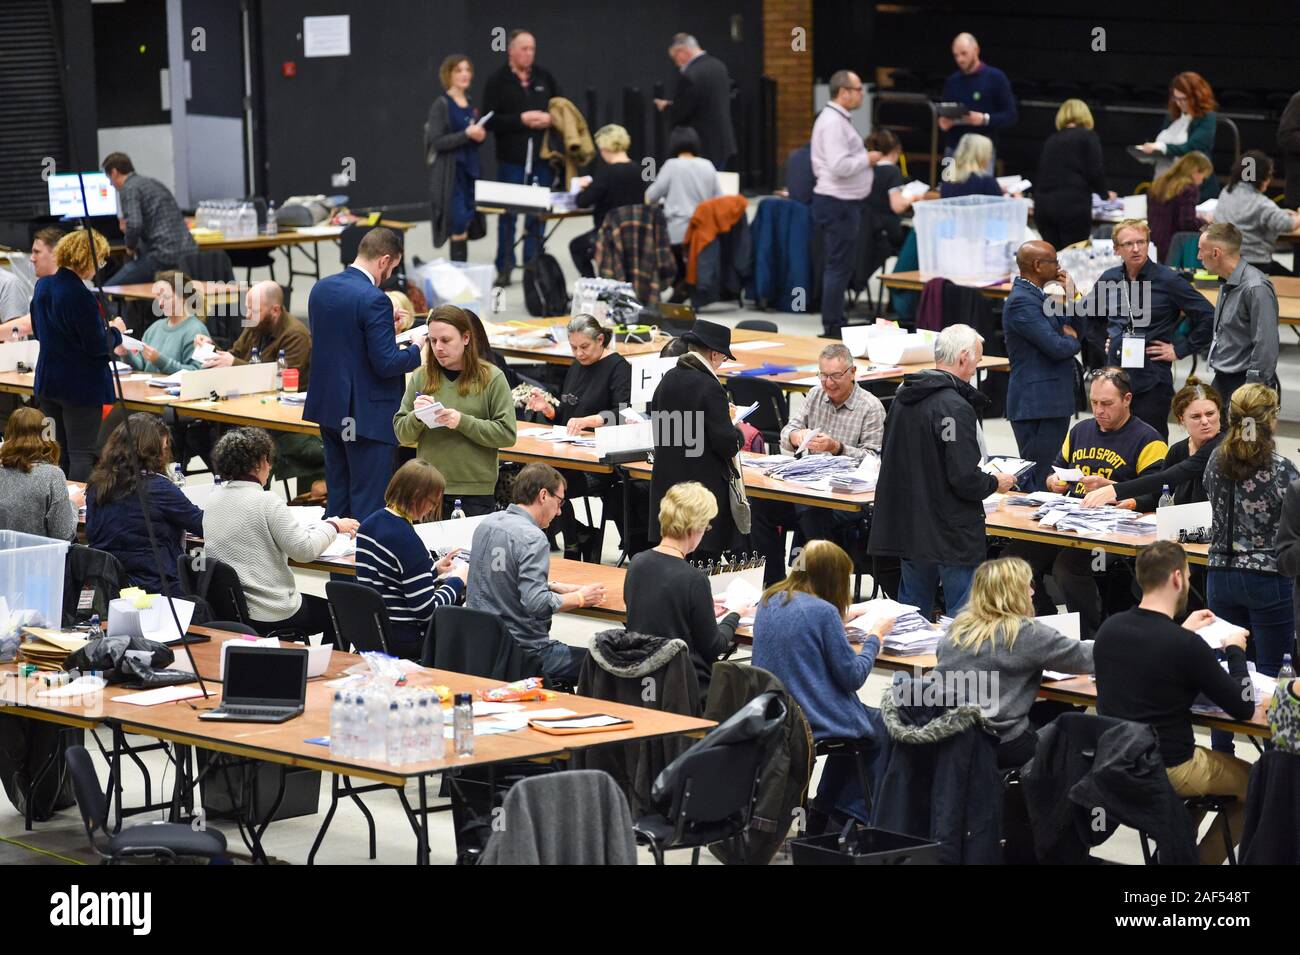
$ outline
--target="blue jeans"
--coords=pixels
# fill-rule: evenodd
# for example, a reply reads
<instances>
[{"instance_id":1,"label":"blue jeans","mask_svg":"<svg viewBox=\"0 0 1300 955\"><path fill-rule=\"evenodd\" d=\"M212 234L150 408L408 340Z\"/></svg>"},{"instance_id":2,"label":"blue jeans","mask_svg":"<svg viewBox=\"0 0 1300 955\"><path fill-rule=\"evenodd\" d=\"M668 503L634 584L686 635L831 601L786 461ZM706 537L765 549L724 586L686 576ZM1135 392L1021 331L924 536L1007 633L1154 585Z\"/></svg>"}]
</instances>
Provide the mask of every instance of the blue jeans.
<instances>
[{"instance_id":1,"label":"blue jeans","mask_svg":"<svg viewBox=\"0 0 1300 955\"><path fill-rule=\"evenodd\" d=\"M902 559L901 564L901 577L898 599L899 603L917 606L921 615L929 619L934 605L937 586L942 581L945 598L945 614L951 618L964 606L970 591L975 569L975 565L951 565L913 561Z\"/></svg>"},{"instance_id":2,"label":"blue jeans","mask_svg":"<svg viewBox=\"0 0 1300 955\"><path fill-rule=\"evenodd\" d=\"M1023 459L1037 463L1035 469L1019 483L1020 489L1027 491L1044 490L1046 477L1051 474L1051 465L1059 453L1069 429L1070 417L1066 417L1019 420L1009 422L1017 442L1019 456Z\"/></svg>"},{"instance_id":3,"label":"blue jeans","mask_svg":"<svg viewBox=\"0 0 1300 955\"><path fill-rule=\"evenodd\" d=\"M498 272L516 265L514 250L516 223L517 216L510 214L503 214L498 217L498 242L495 263ZM540 252L544 223L538 216L525 216L524 264L528 263ZM521 164L500 162L498 166L498 181L521 184L525 182L525 167ZM532 174L538 185L550 186L552 182L551 167L534 156Z\"/></svg>"},{"instance_id":4,"label":"blue jeans","mask_svg":"<svg viewBox=\"0 0 1300 955\"><path fill-rule=\"evenodd\" d=\"M839 199L814 193L811 213L814 224L821 231L824 260L821 299L821 310L824 333L835 336L843 325L844 297L853 273L856 244L861 222L863 202Z\"/></svg>"},{"instance_id":5,"label":"blue jeans","mask_svg":"<svg viewBox=\"0 0 1300 955\"><path fill-rule=\"evenodd\" d=\"M1250 631L1249 639L1255 649L1257 672L1276 678L1284 654L1293 652L1295 633L1295 619L1292 600L1292 580L1278 574L1260 571L1209 568L1207 575L1207 606L1214 614ZM1212 749L1232 752L1232 734L1221 730L1211 730Z\"/></svg>"},{"instance_id":6,"label":"blue jeans","mask_svg":"<svg viewBox=\"0 0 1300 955\"><path fill-rule=\"evenodd\" d=\"M162 267L152 255L147 254L125 261L121 268L102 284L109 286L144 283L153 283L156 274Z\"/></svg>"}]
</instances>

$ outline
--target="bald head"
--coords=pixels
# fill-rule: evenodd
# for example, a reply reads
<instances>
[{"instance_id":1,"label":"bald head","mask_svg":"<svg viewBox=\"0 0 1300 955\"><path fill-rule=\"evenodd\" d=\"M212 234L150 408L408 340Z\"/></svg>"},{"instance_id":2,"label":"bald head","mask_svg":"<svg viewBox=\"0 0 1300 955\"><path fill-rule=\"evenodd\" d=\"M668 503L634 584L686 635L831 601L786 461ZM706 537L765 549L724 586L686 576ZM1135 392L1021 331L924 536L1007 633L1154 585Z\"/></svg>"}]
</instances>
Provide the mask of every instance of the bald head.
<instances>
[{"instance_id":1,"label":"bald head","mask_svg":"<svg viewBox=\"0 0 1300 955\"><path fill-rule=\"evenodd\" d=\"M283 311L283 290L277 283L267 280L255 284L248 291L246 297L246 309L248 322L252 326L260 325L264 321L274 321Z\"/></svg>"},{"instance_id":2,"label":"bald head","mask_svg":"<svg viewBox=\"0 0 1300 955\"><path fill-rule=\"evenodd\" d=\"M951 48L953 57L960 71L965 74L973 73L980 65L980 50L978 42L972 34L963 31L953 40Z\"/></svg>"},{"instance_id":3,"label":"bald head","mask_svg":"<svg viewBox=\"0 0 1300 955\"><path fill-rule=\"evenodd\" d=\"M1021 277L1041 288L1049 281L1056 277L1059 270L1059 264L1054 246L1046 241L1032 240L1021 244L1016 253L1016 264Z\"/></svg>"}]
</instances>

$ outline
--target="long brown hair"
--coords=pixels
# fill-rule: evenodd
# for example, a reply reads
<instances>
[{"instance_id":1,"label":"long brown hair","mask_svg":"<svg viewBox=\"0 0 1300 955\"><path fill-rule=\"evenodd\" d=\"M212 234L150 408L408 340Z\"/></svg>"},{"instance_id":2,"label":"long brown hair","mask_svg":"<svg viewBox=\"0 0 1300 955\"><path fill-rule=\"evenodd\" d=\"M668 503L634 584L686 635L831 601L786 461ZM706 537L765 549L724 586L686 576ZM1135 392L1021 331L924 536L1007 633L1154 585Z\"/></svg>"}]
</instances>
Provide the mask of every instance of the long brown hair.
<instances>
[{"instance_id":1,"label":"long brown hair","mask_svg":"<svg viewBox=\"0 0 1300 955\"><path fill-rule=\"evenodd\" d=\"M1260 383L1250 383L1241 386L1233 393L1229 407L1228 429L1218 451L1218 468L1224 477L1235 482L1246 480L1262 469L1270 460L1274 450L1274 429L1280 408L1277 394L1270 388Z\"/></svg>"},{"instance_id":2,"label":"long brown hair","mask_svg":"<svg viewBox=\"0 0 1300 955\"><path fill-rule=\"evenodd\" d=\"M813 540L806 545L796 558L787 577L764 591L760 600L764 604L777 594L785 594L782 603L788 602L795 593L807 593L827 601L843 616L850 605L850 580L853 569L852 560L840 546L827 540Z\"/></svg>"},{"instance_id":3,"label":"long brown hair","mask_svg":"<svg viewBox=\"0 0 1300 955\"><path fill-rule=\"evenodd\" d=\"M12 412L4 429L4 442L0 446L0 467L15 469L28 474L36 463L59 464L60 448L56 440L46 438L46 424L48 419L35 407L22 407Z\"/></svg>"},{"instance_id":4,"label":"long brown hair","mask_svg":"<svg viewBox=\"0 0 1300 955\"><path fill-rule=\"evenodd\" d=\"M1184 385L1173 397L1171 407L1175 419L1180 421L1184 413L1190 405L1196 401L1205 400L1212 402L1221 415L1223 410L1222 399L1216 389L1209 385L1202 382L1196 376L1190 375Z\"/></svg>"},{"instance_id":5,"label":"long brown hair","mask_svg":"<svg viewBox=\"0 0 1300 955\"><path fill-rule=\"evenodd\" d=\"M440 510L446 485L444 476L432 463L420 458L415 458L403 464L395 473L385 490L385 504L409 520L421 516L426 505L435 514Z\"/></svg>"},{"instance_id":6,"label":"long brown hair","mask_svg":"<svg viewBox=\"0 0 1300 955\"><path fill-rule=\"evenodd\" d=\"M158 416L143 412L133 413L115 429L109 437L89 478L87 492L92 492L97 506L104 506L135 491L142 474L164 474L172 459L168 431Z\"/></svg>"},{"instance_id":7,"label":"long brown hair","mask_svg":"<svg viewBox=\"0 0 1300 955\"><path fill-rule=\"evenodd\" d=\"M1155 179L1149 188L1148 195L1162 203L1166 203L1174 199L1185 189L1196 184L1192 177L1195 172L1202 172L1208 175L1213 173L1213 164L1203 153L1194 150L1178 158L1166 172Z\"/></svg>"},{"instance_id":8,"label":"long brown hair","mask_svg":"<svg viewBox=\"0 0 1300 955\"><path fill-rule=\"evenodd\" d=\"M480 355L472 323L466 311L454 305L440 305L432 310L428 319L428 325L438 322L450 325L462 335L469 335L470 339L465 348L462 368L456 382L458 395L465 396L473 392L482 392L489 384L493 367L488 365ZM428 391L433 392L441 388L444 369L438 363L430 343L425 366Z\"/></svg>"},{"instance_id":9,"label":"long brown hair","mask_svg":"<svg viewBox=\"0 0 1300 955\"><path fill-rule=\"evenodd\" d=\"M1199 73L1192 71L1185 71L1174 76L1170 83L1170 93L1167 106L1171 119L1178 119L1180 112L1172 93L1177 90L1187 95L1189 112L1195 119L1215 110L1217 106L1211 86Z\"/></svg>"}]
</instances>

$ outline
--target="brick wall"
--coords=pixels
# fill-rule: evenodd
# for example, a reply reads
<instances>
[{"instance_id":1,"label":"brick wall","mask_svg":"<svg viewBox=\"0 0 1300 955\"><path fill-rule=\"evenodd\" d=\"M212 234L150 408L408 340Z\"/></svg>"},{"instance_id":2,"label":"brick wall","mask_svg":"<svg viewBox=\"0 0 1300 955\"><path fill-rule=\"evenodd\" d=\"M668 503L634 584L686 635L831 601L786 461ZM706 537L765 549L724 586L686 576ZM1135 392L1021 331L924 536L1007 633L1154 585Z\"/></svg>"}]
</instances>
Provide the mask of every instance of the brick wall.
<instances>
[{"instance_id":1,"label":"brick wall","mask_svg":"<svg viewBox=\"0 0 1300 955\"><path fill-rule=\"evenodd\" d=\"M812 0L763 0L764 38L763 73L777 81L776 163L781 167L790 152L807 141L811 131L813 91L812 19ZM795 28L803 29L802 50L792 49L796 39L792 32Z\"/></svg>"}]
</instances>

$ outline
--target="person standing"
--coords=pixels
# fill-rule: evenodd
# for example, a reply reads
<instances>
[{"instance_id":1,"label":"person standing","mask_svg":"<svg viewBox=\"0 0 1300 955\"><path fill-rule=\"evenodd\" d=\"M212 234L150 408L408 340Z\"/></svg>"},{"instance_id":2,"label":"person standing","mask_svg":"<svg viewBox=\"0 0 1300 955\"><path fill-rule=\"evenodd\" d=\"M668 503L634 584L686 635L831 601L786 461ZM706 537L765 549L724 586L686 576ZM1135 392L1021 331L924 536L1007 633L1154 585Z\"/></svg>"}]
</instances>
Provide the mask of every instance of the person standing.
<instances>
[{"instance_id":1,"label":"person standing","mask_svg":"<svg viewBox=\"0 0 1300 955\"><path fill-rule=\"evenodd\" d=\"M87 285L108 254L108 242L101 234L82 230L62 237L55 248L56 272L37 281L31 304L33 335L41 344L35 371L34 396L43 413L55 422L57 442L64 450L60 464L71 481L88 481L96 457L103 406L115 400L111 367L113 351L122 344L123 321L119 317L107 324L100 304Z\"/></svg>"},{"instance_id":2,"label":"person standing","mask_svg":"<svg viewBox=\"0 0 1300 955\"><path fill-rule=\"evenodd\" d=\"M1008 79L1002 71L983 62L980 57L980 47L974 35L963 32L952 41L952 54L958 69L945 80L942 96L943 101L960 103L968 107L968 113L957 119L938 117L938 124L944 135L945 156L954 152L961 137L977 127L990 139L996 151L998 131L1014 126L1018 120L1017 105ZM987 172L992 173L992 156Z\"/></svg>"},{"instance_id":3,"label":"person standing","mask_svg":"<svg viewBox=\"0 0 1300 955\"><path fill-rule=\"evenodd\" d=\"M1037 173L1034 179L1034 222L1043 239L1059 250L1088 238L1091 232L1092 194L1107 195L1100 139L1094 131L1094 118L1086 103L1073 97L1062 103L1055 117L1056 131L1043 142Z\"/></svg>"},{"instance_id":4,"label":"person standing","mask_svg":"<svg viewBox=\"0 0 1300 955\"><path fill-rule=\"evenodd\" d=\"M392 475L396 439L392 423L405 387L405 373L419 367L424 328L413 330L413 343L400 348L394 340L392 304L378 286L388 279L401 262L401 239L389 228L377 227L363 236L355 261L341 272L315 283L308 300L309 320L313 329L310 364L318 382L329 382L329 386L308 389L303 418L319 423L323 445L329 511L341 517L363 518L383 507L383 494Z\"/></svg>"},{"instance_id":5,"label":"person standing","mask_svg":"<svg viewBox=\"0 0 1300 955\"><path fill-rule=\"evenodd\" d=\"M439 247L450 238L449 258L453 261L467 261L468 232L475 216L474 185L480 175L479 147L487 136L478 111L470 102L469 89L473 79L473 67L469 57L454 53L444 59L439 70L439 77L445 92L432 102L425 126L425 160L429 170L429 180L433 245Z\"/></svg>"},{"instance_id":6,"label":"person standing","mask_svg":"<svg viewBox=\"0 0 1300 955\"><path fill-rule=\"evenodd\" d=\"M856 73L840 69L830 79L830 100L816 119L812 134L812 163L816 181L811 212L814 223L822 232L824 258L821 305L823 332L827 337L836 337L843 324L844 295L853 272L855 247L862 219L863 202L871 191L873 176L872 165L864 143L851 121L850 112L859 108L864 101L864 86Z\"/></svg>"},{"instance_id":7,"label":"person standing","mask_svg":"<svg viewBox=\"0 0 1300 955\"><path fill-rule=\"evenodd\" d=\"M159 181L136 174L130 157L121 152L113 152L103 159L102 168L119 194L119 219L130 259L103 284L120 285L152 281L157 271L178 268L180 256L198 249L172 193Z\"/></svg>"},{"instance_id":8,"label":"person standing","mask_svg":"<svg viewBox=\"0 0 1300 955\"><path fill-rule=\"evenodd\" d=\"M694 37L685 33L677 33L672 39L667 53L680 71L673 100L655 99L655 106L660 111L668 110L671 127L690 126L700 135L701 155L710 160L718 170L725 169L738 150L731 120L731 80L725 64L702 49Z\"/></svg>"},{"instance_id":9,"label":"person standing","mask_svg":"<svg viewBox=\"0 0 1300 955\"><path fill-rule=\"evenodd\" d=\"M497 177L504 182L552 185L551 168L539 158L542 140L552 121L548 110L550 99L561 95L559 85L550 72L535 64L536 40L527 30L514 30L508 35L507 62L487 79L484 96L484 109L493 114L490 125L496 141ZM509 286L516 261L514 252L516 215L503 214L498 217L498 236L495 287ZM540 252L543 229L542 219L528 215L525 222L524 263L530 262Z\"/></svg>"},{"instance_id":10,"label":"person standing","mask_svg":"<svg viewBox=\"0 0 1300 955\"><path fill-rule=\"evenodd\" d=\"M1210 84L1197 72L1186 71L1176 75L1169 84L1168 116L1155 140L1141 144L1138 148L1145 154L1155 157L1154 175L1158 177L1166 172L1177 158L1191 151L1197 151L1212 157L1216 135L1217 119L1217 104ZM1219 182L1211 175L1202 184L1199 195L1201 201L1219 195Z\"/></svg>"},{"instance_id":11,"label":"person standing","mask_svg":"<svg viewBox=\"0 0 1300 955\"><path fill-rule=\"evenodd\" d=\"M54 252L58 242L65 235L64 231L56 227L45 227L36 232L32 240L29 259L31 263L36 281L53 274L58 270ZM0 342L14 341L15 331L19 339L32 335L32 321L30 311L31 295L24 297L24 306L20 314L0 322ZM6 308L4 314L8 314L10 310Z\"/></svg>"},{"instance_id":12,"label":"person standing","mask_svg":"<svg viewBox=\"0 0 1300 955\"><path fill-rule=\"evenodd\" d=\"M897 392L886 420L883 452L868 549L872 555L900 557L902 577L897 600L918 607L927 620L934 605L937 585L942 580L947 614L954 617L966 601L976 566L986 558L984 499L994 492L1005 493L1015 485L1015 475L981 471L981 443L976 410L988 402L970 383L983 356L983 338L966 324L954 324L944 329L935 343L935 368L908 375Z\"/></svg>"},{"instance_id":13,"label":"person standing","mask_svg":"<svg viewBox=\"0 0 1300 955\"><path fill-rule=\"evenodd\" d=\"M1230 223L1214 223L1204 228L1198 243L1198 257L1207 270L1225 280L1219 291L1213 314L1213 330L1208 362L1216 374L1212 384L1221 397L1229 398L1243 383L1257 382L1276 387L1276 370L1280 344L1278 304L1276 290L1265 274L1241 258L1242 233Z\"/></svg>"},{"instance_id":14,"label":"person standing","mask_svg":"<svg viewBox=\"0 0 1300 955\"><path fill-rule=\"evenodd\" d=\"M1006 408L1021 458L1037 464L1025 482L1028 490L1040 490L1069 428L1069 420L1075 409L1074 386L1077 355L1081 346L1076 320L1067 317L1062 303L1051 303L1043 286L1054 280L1064 285L1067 300L1073 298L1073 281L1059 265L1056 251L1049 242L1035 240L1022 244L1015 255L1019 272L1003 309L1003 325L1010 368Z\"/></svg>"}]
</instances>

